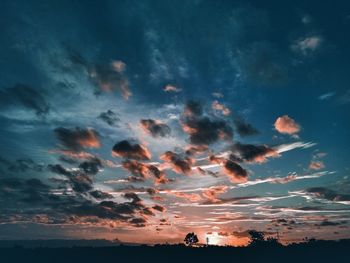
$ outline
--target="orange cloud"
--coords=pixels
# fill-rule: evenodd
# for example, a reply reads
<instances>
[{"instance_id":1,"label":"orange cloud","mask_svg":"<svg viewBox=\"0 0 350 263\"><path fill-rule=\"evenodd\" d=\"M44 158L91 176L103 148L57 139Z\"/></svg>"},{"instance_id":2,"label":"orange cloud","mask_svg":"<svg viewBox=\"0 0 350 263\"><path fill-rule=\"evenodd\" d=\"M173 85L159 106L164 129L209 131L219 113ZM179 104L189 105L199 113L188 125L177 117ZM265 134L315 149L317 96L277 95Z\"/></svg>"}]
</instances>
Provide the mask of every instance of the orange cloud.
<instances>
[{"instance_id":1,"label":"orange cloud","mask_svg":"<svg viewBox=\"0 0 350 263\"><path fill-rule=\"evenodd\" d=\"M180 192L174 192L168 191L167 193L171 195L173 195L179 198L187 199L188 200L192 202L197 202L203 199L201 197L199 194L190 193L192 194Z\"/></svg>"},{"instance_id":2,"label":"orange cloud","mask_svg":"<svg viewBox=\"0 0 350 263\"><path fill-rule=\"evenodd\" d=\"M169 84L165 86L163 90L166 92L173 92L177 93L182 91L182 89L172 85Z\"/></svg>"},{"instance_id":3,"label":"orange cloud","mask_svg":"<svg viewBox=\"0 0 350 263\"><path fill-rule=\"evenodd\" d=\"M301 128L299 124L295 122L296 121L286 115L283 116L279 117L278 117L274 125L276 130L281 133L288 134L294 134L300 131Z\"/></svg>"},{"instance_id":4,"label":"orange cloud","mask_svg":"<svg viewBox=\"0 0 350 263\"><path fill-rule=\"evenodd\" d=\"M223 169L225 173L230 179L233 183L243 183L247 182L248 178L248 172L238 164L237 163L230 160L225 160L224 163Z\"/></svg>"},{"instance_id":5,"label":"orange cloud","mask_svg":"<svg viewBox=\"0 0 350 263\"><path fill-rule=\"evenodd\" d=\"M309 169L314 170L319 170L324 168L325 166L323 162L321 161L312 161L309 165Z\"/></svg>"},{"instance_id":6,"label":"orange cloud","mask_svg":"<svg viewBox=\"0 0 350 263\"><path fill-rule=\"evenodd\" d=\"M226 115L230 115L231 112L229 108L228 108L224 105L219 103L216 99L212 104L212 108L215 110L220 111L222 114L228 116Z\"/></svg>"},{"instance_id":7,"label":"orange cloud","mask_svg":"<svg viewBox=\"0 0 350 263\"><path fill-rule=\"evenodd\" d=\"M179 174L184 174L189 175L192 171L192 166L195 162L195 160L191 158L187 157L182 157L178 154L170 151L166 151L162 156L161 154L160 159L170 164L174 172L178 173Z\"/></svg>"},{"instance_id":8,"label":"orange cloud","mask_svg":"<svg viewBox=\"0 0 350 263\"><path fill-rule=\"evenodd\" d=\"M140 160L150 160L151 158L151 154L148 149L144 146L136 143L134 144L126 140L124 140L119 142L114 145L112 151L112 155L117 157L121 157Z\"/></svg>"},{"instance_id":9,"label":"orange cloud","mask_svg":"<svg viewBox=\"0 0 350 263\"><path fill-rule=\"evenodd\" d=\"M216 197L221 194L226 192L228 190L228 186L221 185L223 186L215 186L203 191L202 193L203 197L204 197L208 199L212 202L216 202L220 200Z\"/></svg>"}]
</instances>

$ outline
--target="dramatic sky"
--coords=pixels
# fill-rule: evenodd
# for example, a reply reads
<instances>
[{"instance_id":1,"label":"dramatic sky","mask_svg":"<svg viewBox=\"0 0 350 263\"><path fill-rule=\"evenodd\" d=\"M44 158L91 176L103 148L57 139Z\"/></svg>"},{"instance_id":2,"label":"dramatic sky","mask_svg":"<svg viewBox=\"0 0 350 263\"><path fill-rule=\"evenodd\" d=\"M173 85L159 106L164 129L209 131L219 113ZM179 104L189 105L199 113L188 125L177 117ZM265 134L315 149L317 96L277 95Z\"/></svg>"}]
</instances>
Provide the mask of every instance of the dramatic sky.
<instances>
[{"instance_id":1,"label":"dramatic sky","mask_svg":"<svg viewBox=\"0 0 350 263\"><path fill-rule=\"evenodd\" d=\"M248 230L255 229L274 236L277 230L282 241L290 242L309 237L332 239L350 238L350 179L349 175L350 135L350 4L346 1L222 1L187 0L137 1L5 1L0 2L0 124L0 239L51 239L55 238L88 239L103 238L142 243L181 242L187 232L194 231L203 243L207 236L212 244L246 244Z\"/></svg>"}]
</instances>

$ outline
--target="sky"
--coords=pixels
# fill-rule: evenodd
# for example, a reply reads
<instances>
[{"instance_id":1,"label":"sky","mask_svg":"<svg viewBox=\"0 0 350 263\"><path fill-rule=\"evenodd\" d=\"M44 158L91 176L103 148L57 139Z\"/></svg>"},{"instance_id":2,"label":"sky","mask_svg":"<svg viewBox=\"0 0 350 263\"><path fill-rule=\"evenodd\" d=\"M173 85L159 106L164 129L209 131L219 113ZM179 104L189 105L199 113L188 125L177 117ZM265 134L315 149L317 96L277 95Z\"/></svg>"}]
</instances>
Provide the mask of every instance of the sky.
<instances>
[{"instance_id":1,"label":"sky","mask_svg":"<svg viewBox=\"0 0 350 263\"><path fill-rule=\"evenodd\" d=\"M248 231L253 229L264 232L266 236L278 236L282 242L297 242L305 238L335 239L350 238L350 173L348 160L350 152L350 49L350 5L348 1L216 1L203 0L173 1L120 1L5 1L0 2L0 70L0 239L117 239L125 242L146 243L180 243L188 232L195 232L201 242L219 245L245 245L248 241Z\"/></svg>"}]
</instances>

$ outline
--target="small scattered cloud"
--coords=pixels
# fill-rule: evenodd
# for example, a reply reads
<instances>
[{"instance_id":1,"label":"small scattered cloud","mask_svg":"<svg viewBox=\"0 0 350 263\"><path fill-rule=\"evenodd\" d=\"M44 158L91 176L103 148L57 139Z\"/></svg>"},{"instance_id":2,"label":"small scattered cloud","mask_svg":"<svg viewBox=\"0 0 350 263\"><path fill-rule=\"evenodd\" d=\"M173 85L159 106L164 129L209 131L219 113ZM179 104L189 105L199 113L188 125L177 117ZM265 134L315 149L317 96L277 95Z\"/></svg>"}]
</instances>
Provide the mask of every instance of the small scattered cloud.
<instances>
[{"instance_id":1,"label":"small scattered cloud","mask_svg":"<svg viewBox=\"0 0 350 263\"><path fill-rule=\"evenodd\" d=\"M229 123L223 120L219 119L212 119L206 116L203 116L203 109L200 103L194 102L190 102L186 104L184 112L184 117L181 123L183 129L189 136L190 143L194 145L208 145L216 142L219 140L225 140L227 141L233 139L233 130Z\"/></svg>"},{"instance_id":2,"label":"small scattered cloud","mask_svg":"<svg viewBox=\"0 0 350 263\"><path fill-rule=\"evenodd\" d=\"M287 115L283 115L285 116L278 117L275 122L274 125L275 129L279 132L285 134L291 134L289 135L295 134L299 132L301 128L299 124L294 120Z\"/></svg>"},{"instance_id":3,"label":"small scattered cloud","mask_svg":"<svg viewBox=\"0 0 350 263\"><path fill-rule=\"evenodd\" d=\"M117 143L113 146L112 153L113 156L139 160L148 160L151 158L151 154L148 149L144 146L140 144L136 143L132 143L126 140L124 140Z\"/></svg>"},{"instance_id":4,"label":"small scattered cloud","mask_svg":"<svg viewBox=\"0 0 350 263\"><path fill-rule=\"evenodd\" d=\"M278 157L279 153L274 149L266 145L262 145L244 144L238 142L238 143L233 144L230 148L231 153L230 158L233 160L241 162L253 162L260 163L264 162L268 159L266 158L274 157Z\"/></svg>"},{"instance_id":5,"label":"small scattered cloud","mask_svg":"<svg viewBox=\"0 0 350 263\"><path fill-rule=\"evenodd\" d=\"M303 37L305 38L300 38L293 43L291 47L293 51L300 53L303 55L308 55L316 51L320 46L323 41L323 39L322 37L317 35L312 35L314 36Z\"/></svg>"},{"instance_id":6,"label":"small scattered cloud","mask_svg":"<svg viewBox=\"0 0 350 263\"><path fill-rule=\"evenodd\" d=\"M213 109L220 112L224 115L227 116L231 114L231 112L229 108L215 100L212 104L212 109Z\"/></svg>"},{"instance_id":7,"label":"small scattered cloud","mask_svg":"<svg viewBox=\"0 0 350 263\"><path fill-rule=\"evenodd\" d=\"M54 130L55 134L57 138L60 142L62 147L73 151L78 151L82 149L83 148L99 148L101 145L100 138L99 140L99 135L94 129L90 128L86 128L86 129L78 127L72 129L60 127Z\"/></svg>"},{"instance_id":8,"label":"small scattered cloud","mask_svg":"<svg viewBox=\"0 0 350 263\"><path fill-rule=\"evenodd\" d=\"M173 85L168 84L168 85L165 86L163 90L166 92L173 93L178 93L182 91L182 89L177 87Z\"/></svg>"},{"instance_id":9,"label":"small scattered cloud","mask_svg":"<svg viewBox=\"0 0 350 263\"><path fill-rule=\"evenodd\" d=\"M309 169L312 170L319 170L325 168L325 166L323 162L321 161L311 161L311 163L309 165Z\"/></svg>"},{"instance_id":10,"label":"small scattered cloud","mask_svg":"<svg viewBox=\"0 0 350 263\"><path fill-rule=\"evenodd\" d=\"M180 174L184 174L187 175L191 173L192 171L192 166L194 163L195 162L194 159L187 157L183 157L179 154L175 153L171 151L168 151L166 152L160 156L160 159L168 163L172 166L173 171Z\"/></svg>"},{"instance_id":11,"label":"small scattered cloud","mask_svg":"<svg viewBox=\"0 0 350 263\"><path fill-rule=\"evenodd\" d=\"M327 100L328 100L336 94L335 92L328 92L330 93L326 93L319 96L318 99L322 101Z\"/></svg>"},{"instance_id":12,"label":"small scattered cloud","mask_svg":"<svg viewBox=\"0 0 350 263\"><path fill-rule=\"evenodd\" d=\"M234 119L234 123L236 128L237 133L242 137L255 135L259 134L259 131L250 124L248 123L243 119L239 117L237 117Z\"/></svg>"},{"instance_id":13,"label":"small scattered cloud","mask_svg":"<svg viewBox=\"0 0 350 263\"><path fill-rule=\"evenodd\" d=\"M158 120L148 119L142 119L141 121L140 119L140 124L144 131L148 133L150 135L155 138L160 137L165 137L170 135L171 131L170 127L166 124Z\"/></svg>"},{"instance_id":14,"label":"small scattered cloud","mask_svg":"<svg viewBox=\"0 0 350 263\"><path fill-rule=\"evenodd\" d=\"M224 162L223 169L226 175L228 175L228 176L232 182L237 183L243 183L247 182L248 178L248 174L247 170L246 170L237 163L230 160L225 160Z\"/></svg>"},{"instance_id":15,"label":"small scattered cloud","mask_svg":"<svg viewBox=\"0 0 350 263\"><path fill-rule=\"evenodd\" d=\"M118 126L118 124L120 121L120 119L116 113L111 110L107 110L109 111L103 112L97 117L101 120L107 123L108 125L113 126Z\"/></svg>"}]
</instances>

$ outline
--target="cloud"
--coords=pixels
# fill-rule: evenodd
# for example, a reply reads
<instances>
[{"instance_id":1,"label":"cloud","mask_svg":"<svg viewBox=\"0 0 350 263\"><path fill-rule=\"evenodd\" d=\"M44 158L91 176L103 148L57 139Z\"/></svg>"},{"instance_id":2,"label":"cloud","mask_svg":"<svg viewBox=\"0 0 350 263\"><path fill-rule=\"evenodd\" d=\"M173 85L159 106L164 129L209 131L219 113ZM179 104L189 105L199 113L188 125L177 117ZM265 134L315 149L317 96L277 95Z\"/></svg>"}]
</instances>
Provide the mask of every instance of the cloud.
<instances>
[{"instance_id":1,"label":"cloud","mask_svg":"<svg viewBox=\"0 0 350 263\"><path fill-rule=\"evenodd\" d=\"M185 199L191 202L197 202L203 199L201 197L199 194L191 193L186 193L174 191L167 191L167 194L176 196L176 197Z\"/></svg>"},{"instance_id":2,"label":"cloud","mask_svg":"<svg viewBox=\"0 0 350 263\"><path fill-rule=\"evenodd\" d=\"M327 200L341 203L344 202L344 204L349 204L350 202L350 194L345 194L337 193L336 191L323 187L314 187L306 189L306 192L318 198L326 199Z\"/></svg>"},{"instance_id":3,"label":"cloud","mask_svg":"<svg viewBox=\"0 0 350 263\"><path fill-rule=\"evenodd\" d=\"M95 190L88 193L96 199L101 200L105 199L109 199L113 198L113 195L109 194L109 193L98 190Z\"/></svg>"},{"instance_id":4,"label":"cloud","mask_svg":"<svg viewBox=\"0 0 350 263\"><path fill-rule=\"evenodd\" d=\"M294 42L291 47L293 51L301 53L303 55L307 55L317 50L320 46L323 41L323 39L321 36L313 35L315 36L311 36L299 39Z\"/></svg>"},{"instance_id":5,"label":"cloud","mask_svg":"<svg viewBox=\"0 0 350 263\"><path fill-rule=\"evenodd\" d=\"M187 116L201 116L203 113L203 109L202 105L198 102L194 101L188 101L185 106L184 109L184 115Z\"/></svg>"},{"instance_id":6,"label":"cloud","mask_svg":"<svg viewBox=\"0 0 350 263\"><path fill-rule=\"evenodd\" d=\"M120 92L126 101L132 94L129 88L129 83L125 73L126 66L125 63L119 60L114 60L108 64L102 64L94 63L87 61L84 57L74 50L67 48L66 50L69 60L75 65L82 67L87 73L89 78L98 88L96 91L97 95L102 92L111 92L116 90Z\"/></svg>"},{"instance_id":7,"label":"cloud","mask_svg":"<svg viewBox=\"0 0 350 263\"><path fill-rule=\"evenodd\" d=\"M259 131L250 124L248 123L244 120L238 117L237 116L234 120L234 122L236 129L237 133L242 137L248 136L255 135L259 134Z\"/></svg>"},{"instance_id":8,"label":"cloud","mask_svg":"<svg viewBox=\"0 0 350 263\"><path fill-rule=\"evenodd\" d=\"M166 92L172 92L177 93L182 91L182 89L177 87L173 85L168 84L168 85L165 86L163 90Z\"/></svg>"},{"instance_id":9,"label":"cloud","mask_svg":"<svg viewBox=\"0 0 350 263\"><path fill-rule=\"evenodd\" d=\"M124 70L121 71L119 66L115 67L121 62L117 61L113 61L110 65L100 65L96 64L89 68L89 75L92 80L100 87L102 91L106 92L110 92L118 89L126 101L132 94L129 88L129 84L123 73Z\"/></svg>"},{"instance_id":10,"label":"cloud","mask_svg":"<svg viewBox=\"0 0 350 263\"><path fill-rule=\"evenodd\" d=\"M85 128L76 127L75 129L71 129L60 127L54 130L56 136L62 145L64 147L70 150L74 151L78 151L82 149L83 148L99 148L101 145L99 137L99 135L94 129L90 128L84 129Z\"/></svg>"},{"instance_id":11,"label":"cloud","mask_svg":"<svg viewBox=\"0 0 350 263\"><path fill-rule=\"evenodd\" d=\"M121 157L130 159L143 160L148 160L151 158L151 154L148 149L144 146L140 144L134 143L136 144L133 144L126 140L124 140L117 143L113 146L112 153L113 156Z\"/></svg>"},{"instance_id":12,"label":"cloud","mask_svg":"<svg viewBox=\"0 0 350 263\"><path fill-rule=\"evenodd\" d=\"M50 171L57 174L66 176L71 186L74 191L80 193L84 193L89 191L93 189L93 183L91 175L85 173L80 170L74 170L68 169L64 167L59 164L53 165L51 163L48 167L49 171Z\"/></svg>"},{"instance_id":13,"label":"cloud","mask_svg":"<svg viewBox=\"0 0 350 263\"><path fill-rule=\"evenodd\" d=\"M238 164L237 163L230 160L225 160L223 164L223 169L226 175L228 175L228 176L233 183L243 183L247 182L248 178L248 172Z\"/></svg>"},{"instance_id":14,"label":"cloud","mask_svg":"<svg viewBox=\"0 0 350 263\"><path fill-rule=\"evenodd\" d=\"M18 159L12 162L5 159L0 156L0 166L5 166L8 171L16 173L23 172L33 171L37 172L41 172L43 171L45 166L41 164L36 163L36 162L29 158Z\"/></svg>"},{"instance_id":15,"label":"cloud","mask_svg":"<svg viewBox=\"0 0 350 263\"><path fill-rule=\"evenodd\" d=\"M125 193L123 197L127 199L131 199L132 201L132 203L140 203L142 201L137 194L132 192L127 192L129 193Z\"/></svg>"},{"instance_id":16,"label":"cloud","mask_svg":"<svg viewBox=\"0 0 350 263\"><path fill-rule=\"evenodd\" d=\"M233 132L231 127L224 121L218 120L212 120L207 117L203 117L201 118L196 118L188 119L182 123L183 130L190 135L190 142L195 145L208 145L213 143L219 140L231 140L233 136Z\"/></svg>"},{"instance_id":17,"label":"cloud","mask_svg":"<svg viewBox=\"0 0 350 263\"><path fill-rule=\"evenodd\" d=\"M87 174L89 174L94 175L98 173L100 168L104 168L103 167L102 161L98 158L94 157L95 158L92 158L88 161L86 161L82 162L79 166L79 168Z\"/></svg>"},{"instance_id":18,"label":"cloud","mask_svg":"<svg viewBox=\"0 0 350 263\"><path fill-rule=\"evenodd\" d=\"M204 145L190 145L190 146L186 148L185 153L190 156L203 153L208 150L208 147Z\"/></svg>"},{"instance_id":19,"label":"cloud","mask_svg":"<svg viewBox=\"0 0 350 263\"><path fill-rule=\"evenodd\" d=\"M181 123L184 131L185 132L190 135L190 143L196 145L208 145L215 142L219 140L231 140L233 136L233 131L229 124L223 120L217 119L211 119L206 116L202 116L203 112L202 106L197 102L190 101L185 105L184 114L184 118Z\"/></svg>"},{"instance_id":20,"label":"cloud","mask_svg":"<svg viewBox=\"0 0 350 263\"><path fill-rule=\"evenodd\" d=\"M170 135L171 131L170 127L168 125L157 120L149 119L141 119L140 122L141 126L143 129L145 131L153 137L165 137Z\"/></svg>"},{"instance_id":21,"label":"cloud","mask_svg":"<svg viewBox=\"0 0 350 263\"><path fill-rule=\"evenodd\" d=\"M231 152L230 159L234 161L245 162L255 162L260 163L264 162L270 157L277 157L279 156L278 152L274 149L266 145L262 145L244 144L238 142L238 143L233 144L230 148Z\"/></svg>"},{"instance_id":22,"label":"cloud","mask_svg":"<svg viewBox=\"0 0 350 263\"><path fill-rule=\"evenodd\" d=\"M231 112L229 108L228 108L224 105L220 103L216 100L212 103L212 109L217 110L215 111L220 111L223 115L227 116L231 114Z\"/></svg>"},{"instance_id":23,"label":"cloud","mask_svg":"<svg viewBox=\"0 0 350 263\"><path fill-rule=\"evenodd\" d=\"M326 93L319 96L318 99L322 101L327 100L334 96L336 93L334 92L328 92L330 93Z\"/></svg>"},{"instance_id":24,"label":"cloud","mask_svg":"<svg viewBox=\"0 0 350 263\"><path fill-rule=\"evenodd\" d=\"M97 117L100 119L108 124L108 125L113 126L118 126L119 121L120 123L120 118L118 117L116 113L111 110L107 110L109 111L103 112Z\"/></svg>"},{"instance_id":25,"label":"cloud","mask_svg":"<svg viewBox=\"0 0 350 263\"><path fill-rule=\"evenodd\" d=\"M309 169L314 170L319 170L325 168L325 166L323 162L321 161L311 161L311 163L309 165Z\"/></svg>"},{"instance_id":26,"label":"cloud","mask_svg":"<svg viewBox=\"0 0 350 263\"><path fill-rule=\"evenodd\" d=\"M166 211L166 208L163 206L159 205L156 205L152 206L152 210L153 209L157 211L162 212Z\"/></svg>"},{"instance_id":27,"label":"cloud","mask_svg":"<svg viewBox=\"0 0 350 263\"><path fill-rule=\"evenodd\" d=\"M143 180L144 179L151 177L151 176L155 178L157 184L158 183L165 183L167 182L166 177L163 171L159 170L157 166L150 164L146 164L139 162L135 160L125 160L127 161L123 161L122 165L124 169L125 169L132 173L133 176Z\"/></svg>"},{"instance_id":28,"label":"cloud","mask_svg":"<svg viewBox=\"0 0 350 263\"><path fill-rule=\"evenodd\" d=\"M300 148L305 149L307 149L316 145L316 143L310 142L294 142L296 143L284 144L273 147L278 153L282 153L288 151Z\"/></svg>"},{"instance_id":29,"label":"cloud","mask_svg":"<svg viewBox=\"0 0 350 263\"><path fill-rule=\"evenodd\" d=\"M294 134L299 132L301 128L299 124L294 121L293 119L286 115L279 117L276 120L274 125L276 130L281 133L288 134Z\"/></svg>"},{"instance_id":30,"label":"cloud","mask_svg":"<svg viewBox=\"0 0 350 263\"><path fill-rule=\"evenodd\" d=\"M192 171L192 166L194 163L194 159L187 157L183 157L180 155L171 151L168 151L166 152L160 156L160 159L169 163L170 163L172 167L174 172L181 174L185 174L187 175L191 173Z\"/></svg>"},{"instance_id":31,"label":"cloud","mask_svg":"<svg viewBox=\"0 0 350 263\"><path fill-rule=\"evenodd\" d=\"M30 86L23 84L19 83L10 88L0 90L0 108L10 108L16 105L22 106L25 108L35 111L36 115L40 116L44 116L48 114L50 110L50 105L46 100L44 96Z\"/></svg>"},{"instance_id":32,"label":"cloud","mask_svg":"<svg viewBox=\"0 0 350 263\"><path fill-rule=\"evenodd\" d=\"M208 188L210 189L203 190L202 195L204 197L208 199L209 201L214 203L215 202L219 201L218 196L219 195L224 193L230 188L227 186L223 185L219 186L221 185L217 186L215 186Z\"/></svg>"}]
</instances>

